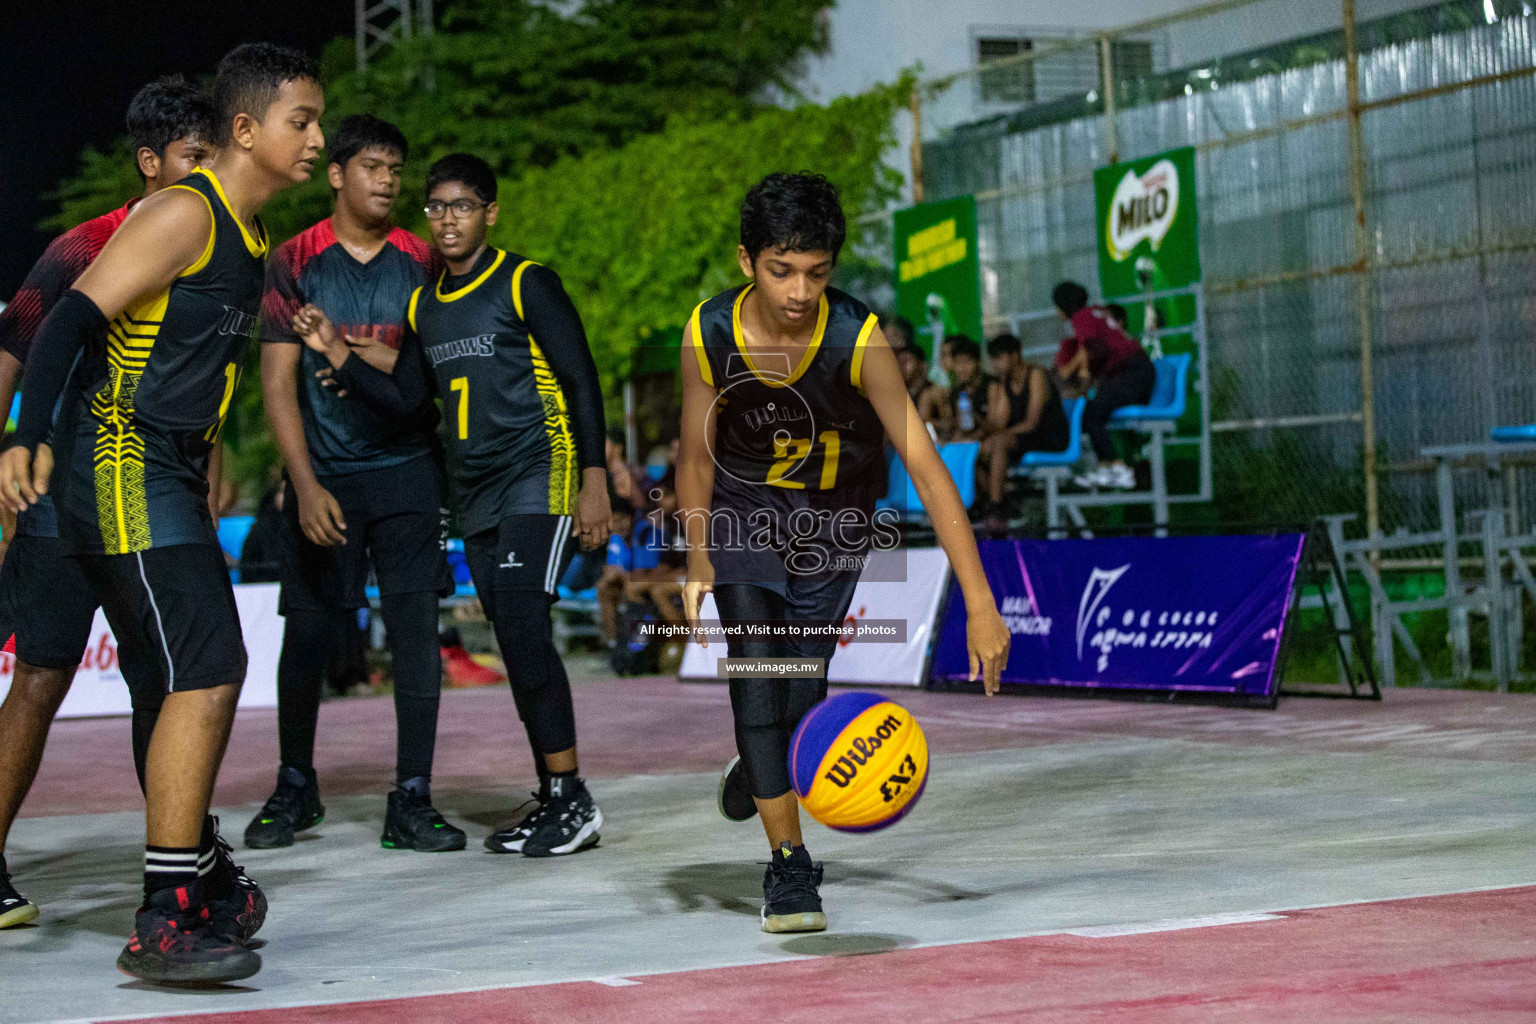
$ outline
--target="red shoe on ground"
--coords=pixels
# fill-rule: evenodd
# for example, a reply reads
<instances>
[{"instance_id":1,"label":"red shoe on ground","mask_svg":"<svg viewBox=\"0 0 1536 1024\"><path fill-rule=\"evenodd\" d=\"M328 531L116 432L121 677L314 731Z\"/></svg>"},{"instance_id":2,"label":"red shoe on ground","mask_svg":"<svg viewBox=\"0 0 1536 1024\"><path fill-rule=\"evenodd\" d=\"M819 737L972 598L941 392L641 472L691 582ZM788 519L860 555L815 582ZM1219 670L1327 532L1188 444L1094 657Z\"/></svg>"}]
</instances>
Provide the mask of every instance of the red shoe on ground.
<instances>
[{"instance_id":1,"label":"red shoe on ground","mask_svg":"<svg viewBox=\"0 0 1536 1024\"><path fill-rule=\"evenodd\" d=\"M440 650L448 688L466 688L499 684L507 680L506 676L492 669L478 664L462 646L441 646Z\"/></svg>"}]
</instances>

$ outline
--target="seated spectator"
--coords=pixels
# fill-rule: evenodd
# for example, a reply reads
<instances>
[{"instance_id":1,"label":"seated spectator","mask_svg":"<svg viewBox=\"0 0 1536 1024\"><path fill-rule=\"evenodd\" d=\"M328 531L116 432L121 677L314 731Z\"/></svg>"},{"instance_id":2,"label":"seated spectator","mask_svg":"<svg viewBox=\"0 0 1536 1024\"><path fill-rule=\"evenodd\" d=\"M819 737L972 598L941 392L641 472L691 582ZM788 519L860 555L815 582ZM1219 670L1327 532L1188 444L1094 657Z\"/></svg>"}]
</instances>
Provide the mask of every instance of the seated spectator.
<instances>
[{"instance_id":1,"label":"seated spectator","mask_svg":"<svg viewBox=\"0 0 1536 1024\"><path fill-rule=\"evenodd\" d=\"M990 506L986 511L989 529L999 530L1000 524L991 520L1005 520L1004 491L1007 469L1025 453L1031 451L1063 452L1070 444L1070 427L1060 396L1048 370L1022 359L1020 341L1010 333L992 338L987 347L996 377L988 401L988 426L991 432L982 443L977 471L986 470L985 487L979 477L977 491L986 493Z\"/></svg>"},{"instance_id":2,"label":"seated spectator","mask_svg":"<svg viewBox=\"0 0 1536 1024\"><path fill-rule=\"evenodd\" d=\"M624 597L629 574L633 567L633 558L630 540L634 527L634 510L630 501L620 498L614 500L611 507L611 532L606 551L606 563L597 585L598 592L600 637L604 646L610 646L617 641L618 608Z\"/></svg>"},{"instance_id":3,"label":"seated spectator","mask_svg":"<svg viewBox=\"0 0 1536 1024\"><path fill-rule=\"evenodd\" d=\"M911 325L903 317L892 317L883 327L890 345L897 359L909 395L924 424L933 424L941 412L946 389L934 383L930 376L928 358L912 339Z\"/></svg>"},{"instance_id":4,"label":"seated spectator","mask_svg":"<svg viewBox=\"0 0 1536 1024\"><path fill-rule=\"evenodd\" d=\"M644 507L645 502L641 480L642 475L630 466L625 458L622 444L611 436L606 442L606 457L611 500L618 499L627 503L633 508Z\"/></svg>"},{"instance_id":5,"label":"seated spectator","mask_svg":"<svg viewBox=\"0 0 1536 1024\"><path fill-rule=\"evenodd\" d=\"M651 601L664 622L678 624L685 621L682 603L682 586L686 577L685 565L686 560L681 531L676 528L677 501L675 491L665 484L658 484L660 493L656 508L635 524L631 570L626 581L625 598L631 601Z\"/></svg>"},{"instance_id":6,"label":"seated spectator","mask_svg":"<svg viewBox=\"0 0 1536 1024\"><path fill-rule=\"evenodd\" d=\"M1106 317L1112 325L1121 331L1128 334L1128 310L1123 305L1116 303L1109 303L1104 308Z\"/></svg>"},{"instance_id":7,"label":"seated spectator","mask_svg":"<svg viewBox=\"0 0 1536 1024\"><path fill-rule=\"evenodd\" d=\"M1062 282L1052 293L1060 317L1071 324L1074 336L1063 340L1054 366L1064 382L1092 394L1084 411L1084 431L1089 437L1099 463L1094 471L1077 479L1079 485L1131 489L1136 485L1133 471L1119 455L1107 425L1114 411L1124 406L1146 404L1151 398L1155 384L1155 371L1150 358L1137 341L1111 323L1104 307L1089 305L1087 290L1075 282Z\"/></svg>"},{"instance_id":8,"label":"seated spectator","mask_svg":"<svg viewBox=\"0 0 1536 1024\"><path fill-rule=\"evenodd\" d=\"M944 341L949 351L952 385L935 403L933 423L941 440L946 442L981 440L988 432L987 420L991 388L995 382L982 371L980 346L966 335L954 335Z\"/></svg>"}]
</instances>

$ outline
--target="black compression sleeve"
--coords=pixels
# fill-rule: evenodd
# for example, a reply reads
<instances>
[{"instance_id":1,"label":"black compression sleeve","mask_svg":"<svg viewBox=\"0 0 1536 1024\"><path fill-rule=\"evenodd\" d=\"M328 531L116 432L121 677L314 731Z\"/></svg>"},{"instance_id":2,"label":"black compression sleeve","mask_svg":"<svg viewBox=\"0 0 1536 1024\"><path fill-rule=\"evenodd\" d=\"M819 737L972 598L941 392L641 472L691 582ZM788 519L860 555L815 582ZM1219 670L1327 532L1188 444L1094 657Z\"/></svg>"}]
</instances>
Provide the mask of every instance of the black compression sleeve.
<instances>
[{"instance_id":1,"label":"black compression sleeve","mask_svg":"<svg viewBox=\"0 0 1536 1024\"><path fill-rule=\"evenodd\" d=\"M580 469L606 466L606 430L600 381L580 317L555 272L544 266L533 266L526 271L522 285L524 319L560 384L568 404Z\"/></svg>"},{"instance_id":2,"label":"black compression sleeve","mask_svg":"<svg viewBox=\"0 0 1536 1024\"><path fill-rule=\"evenodd\" d=\"M70 289L62 295L39 329L31 349L23 382L22 399L15 442L32 450L49 439L55 408L77 357L89 338L104 331L108 325L107 319L91 299L75 289Z\"/></svg>"},{"instance_id":3,"label":"black compression sleeve","mask_svg":"<svg viewBox=\"0 0 1536 1024\"><path fill-rule=\"evenodd\" d=\"M415 414L431 396L431 388L423 366L419 343L410 332L403 339L393 373L385 373L354 354L350 355L335 374L338 383L351 394L386 416L405 417Z\"/></svg>"}]
</instances>

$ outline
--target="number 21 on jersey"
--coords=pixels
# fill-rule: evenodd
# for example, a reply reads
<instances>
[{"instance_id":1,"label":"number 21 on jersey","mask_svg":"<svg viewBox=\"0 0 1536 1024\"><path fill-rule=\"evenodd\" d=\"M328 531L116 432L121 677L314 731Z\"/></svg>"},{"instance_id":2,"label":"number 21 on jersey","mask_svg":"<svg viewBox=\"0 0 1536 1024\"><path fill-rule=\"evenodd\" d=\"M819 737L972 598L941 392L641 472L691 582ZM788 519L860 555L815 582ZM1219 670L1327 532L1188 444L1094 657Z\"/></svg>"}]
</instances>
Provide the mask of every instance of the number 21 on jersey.
<instances>
[{"instance_id":1,"label":"number 21 on jersey","mask_svg":"<svg viewBox=\"0 0 1536 1024\"><path fill-rule=\"evenodd\" d=\"M765 484L791 489L805 489L805 483L786 479L786 475L802 462L810 453L815 443L810 439L776 439L774 441L774 462L767 473ZM820 490L830 490L835 486L840 452L840 436L836 429L822 431L816 440L823 446L823 458L819 484Z\"/></svg>"}]
</instances>

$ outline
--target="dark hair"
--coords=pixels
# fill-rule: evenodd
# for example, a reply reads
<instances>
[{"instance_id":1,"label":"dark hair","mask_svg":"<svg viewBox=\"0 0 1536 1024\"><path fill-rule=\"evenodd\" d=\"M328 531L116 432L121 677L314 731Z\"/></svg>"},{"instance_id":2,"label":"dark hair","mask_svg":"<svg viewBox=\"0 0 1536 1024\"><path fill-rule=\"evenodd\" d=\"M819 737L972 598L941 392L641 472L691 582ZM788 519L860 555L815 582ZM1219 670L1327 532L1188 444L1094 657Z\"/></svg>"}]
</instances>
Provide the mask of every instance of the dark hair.
<instances>
[{"instance_id":1,"label":"dark hair","mask_svg":"<svg viewBox=\"0 0 1536 1024\"><path fill-rule=\"evenodd\" d=\"M1087 290L1080 284L1070 281L1064 281L1056 286L1052 294L1052 299L1055 306L1068 316L1073 315L1087 306L1089 298Z\"/></svg>"},{"instance_id":2,"label":"dark hair","mask_svg":"<svg viewBox=\"0 0 1536 1024\"><path fill-rule=\"evenodd\" d=\"M882 318L881 325L891 348L895 351L914 348L915 332L912 323L904 317L895 314ZM893 336L893 332L900 337Z\"/></svg>"},{"instance_id":3,"label":"dark hair","mask_svg":"<svg viewBox=\"0 0 1536 1024\"><path fill-rule=\"evenodd\" d=\"M194 138L212 143L216 129L213 104L207 93L188 84L181 74L163 76L140 89L131 102L127 111L126 124L135 152L141 148L148 148L158 156L163 157L168 146L178 140Z\"/></svg>"},{"instance_id":4,"label":"dark hair","mask_svg":"<svg viewBox=\"0 0 1536 1024\"><path fill-rule=\"evenodd\" d=\"M318 66L314 60L299 50L270 43L247 43L236 47L223 57L218 66L213 91L213 101L217 118L215 145L225 146L231 141L233 117L245 112L261 123L284 83L301 80L320 81Z\"/></svg>"},{"instance_id":5,"label":"dark hair","mask_svg":"<svg viewBox=\"0 0 1536 1024\"><path fill-rule=\"evenodd\" d=\"M987 345L987 351L990 356L995 357L1006 354L1018 354L1021 350L1021 344L1018 338L1010 333L1005 333L992 338Z\"/></svg>"},{"instance_id":6,"label":"dark hair","mask_svg":"<svg viewBox=\"0 0 1536 1024\"><path fill-rule=\"evenodd\" d=\"M750 189L740 206L740 241L754 263L761 252L768 248L798 252L829 252L835 262L846 239L846 220L840 204L838 189L824 176L808 172L776 173L768 175Z\"/></svg>"},{"instance_id":7,"label":"dark hair","mask_svg":"<svg viewBox=\"0 0 1536 1024\"><path fill-rule=\"evenodd\" d=\"M627 515L633 518L635 514L635 509L632 503L625 498L613 496L610 503L611 514L615 516Z\"/></svg>"},{"instance_id":8,"label":"dark hair","mask_svg":"<svg viewBox=\"0 0 1536 1024\"><path fill-rule=\"evenodd\" d=\"M1127 325L1129 321L1127 309L1123 305L1116 303L1112 303L1105 306L1105 311L1108 317L1122 325Z\"/></svg>"},{"instance_id":9,"label":"dark hair","mask_svg":"<svg viewBox=\"0 0 1536 1024\"><path fill-rule=\"evenodd\" d=\"M980 346L968 336L963 334L956 334L945 339L951 346L950 352L952 359L965 356L979 361L981 356Z\"/></svg>"},{"instance_id":10,"label":"dark hair","mask_svg":"<svg viewBox=\"0 0 1536 1024\"><path fill-rule=\"evenodd\" d=\"M353 114L342 119L328 138L328 162L345 168L349 161L365 149L374 148L397 152L403 161L408 155L408 143L403 133L393 124L369 114Z\"/></svg>"},{"instance_id":11,"label":"dark hair","mask_svg":"<svg viewBox=\"0 0 1536 1024\"><path fill-rule=\"evenodd\" d=\"M497 179L490 164L478 156L464 153L452 153L431 164L426 181L425 193L428 197L438 185L450 182L455 182L465 185L484 203L488 204L496 201L497 189Z\"/></svg>"}]
</instances>

